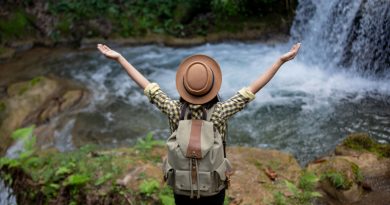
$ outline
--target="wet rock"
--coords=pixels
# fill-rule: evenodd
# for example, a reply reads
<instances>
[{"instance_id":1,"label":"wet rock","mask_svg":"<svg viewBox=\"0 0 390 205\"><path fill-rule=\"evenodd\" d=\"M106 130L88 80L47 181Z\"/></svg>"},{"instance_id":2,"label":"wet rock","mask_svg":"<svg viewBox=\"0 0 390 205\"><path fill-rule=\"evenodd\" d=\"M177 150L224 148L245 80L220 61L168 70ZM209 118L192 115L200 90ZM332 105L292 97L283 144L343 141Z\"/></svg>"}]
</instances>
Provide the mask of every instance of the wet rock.
<instances>
[{"instance_id":1,"label":"wet rock","mask_svg":"<svg viewBox=\"0 0 390 205\"><path fill-rule=\"evenodd\" d=\"M1 49L0 54L0 62L4 61L13 57L15 53L15 49L9 48L0 48Z\"/></svg>"},{"instance_id":2,"label":"wet rock","mask_svg":"<svg viewBox=\"0 0 390 205\"><path fill-rule=\"evenodd\" d=\"M70 90L65 92L62 96L55 97L46 103L46 106L42 110L38 117L37 122L42 123L52 118L62 112L72 108L73 107L78 103L85 105L86 101L85 102L86 96L86 91L80 90Z\"/></svg>"},{"instance_id":3,"label":"wet rock","mask_svg":"<svg viewBox=\"0 0 390 205\"><path fill-rule=\"evenodd\" d=\"M72 82L54 77L37 77L30 80L13 83L7 86L7 96L1 99L4 105L4 109L2 112L2 122L0 127L1 139L3 143L0 144L0 154L5 152L5 151L12 142L10 135L13 131L20 127L26 126L29 124L35 124L39 126L45 123L55 116L57 116L63 112L69 110L86 105L89 98L87 91L80 87L75 86Z\"/></svg>"},{"instance_id":4,"label":"wet rock","mask_svg":"<svg viewBox=\"0 0 390 205\"><path fill-rule=\"evenodd\" d=\"M387 205L390 200L390 159L387 154L390 144L380 144L376 142L365 133L356 133L348 136L341 144L336 147L334 155L327 157L320 163L312 163L308 165L308 169L316 171L318 175L324 176L324 173L330 172L343 174L350 183L347 189L337 188L329 180L321 181L320 188L325 194L322 203L329 205L338 205L345 204L358 205L362 204Z\"/></svg>"},{"instance_id":5,"label":"wet rock","mask_svg":"<svg viewBox=\"0 0 390 205\"><path fill-rule=\"evenodd\" d=\"M308 166L308 171L314 171L316 175L321 176L321 181L319 184L319 188L323 193L324 198L326 198L326 201L333 201L329 204L347 204L355 202L360 200L362 196L363 190L361 183L363 179L358 166L354 163L345 159L337 157L332 157L322 163L312 164Z\"/></svg>"},{"instance_id":6,"label":"wet rock","mask_svg":"<svg viewBox=\"0 0 390 205\"><path fill-rule=\"evenodd\" d=\"M13 48L17 52L22 52L30 49L33 48L34 44L34 40L30 39L31 40L18 41L14 41L9 44L9 47Z\"/></svg>"}]
</instances>

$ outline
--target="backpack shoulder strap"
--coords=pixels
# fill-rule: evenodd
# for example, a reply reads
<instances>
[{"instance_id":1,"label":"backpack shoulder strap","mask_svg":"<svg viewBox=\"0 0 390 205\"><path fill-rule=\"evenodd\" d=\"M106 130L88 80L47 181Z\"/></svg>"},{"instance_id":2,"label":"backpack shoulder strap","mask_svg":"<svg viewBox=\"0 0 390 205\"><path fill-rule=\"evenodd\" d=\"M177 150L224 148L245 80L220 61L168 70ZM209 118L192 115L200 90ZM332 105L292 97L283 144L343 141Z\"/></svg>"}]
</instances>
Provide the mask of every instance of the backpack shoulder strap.
<instances>
[{"instance_id":1,"label":"backpack shoulder strap","mask_svg":"<svg viewBox=\"0 0 390 205\"><path fill-rule=\"evenodd\" d=\"M189 107L188 103L184 102L181 106L180 111L180 116L179 120L190 119L192 118L192 114L190 109L187 108Z\"/></svg>"},{"instance_id":2,"label":"backpack shoulder strap","mask_svg":"<svg viewBox=\"0 0 390 205\"><path fill-rule=\"evenodd\" d=\"M225 159L226 157L226 134L227 136L228 130L228 126L226 123L226 130L224 138L223 136L222 138L223 148L224 154ZM215 109L216 105L217 104L213 105L210 109L207 110L207 121L210 121L213 113Z\"/></svg>"},{"instance_id":3,"label":"backpack shoulder strap","mask_svg":"<svg viewBox=\"0 0 390 205\"><path fill-rule=\"evenodd\" d=\"M211 107L211 108L206 111L207 112L207 116L206 120L209 121L210 121L215 108L216 104Z\"/></svg>"}]
</instances>

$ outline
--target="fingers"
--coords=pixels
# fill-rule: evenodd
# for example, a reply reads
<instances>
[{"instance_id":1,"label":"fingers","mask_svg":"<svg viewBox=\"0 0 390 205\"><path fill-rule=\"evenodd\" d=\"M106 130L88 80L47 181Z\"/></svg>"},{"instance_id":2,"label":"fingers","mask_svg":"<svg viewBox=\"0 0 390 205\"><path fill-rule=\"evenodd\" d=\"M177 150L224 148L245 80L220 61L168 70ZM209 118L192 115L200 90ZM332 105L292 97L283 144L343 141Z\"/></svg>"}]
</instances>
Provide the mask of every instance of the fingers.
<instances>
[{"instance_id":1,"label":"fingers","mask_svg":"<svg viewBox=\"0 0 390 205\"><path fill-rule=\"evenodd\" d=\"M98 44L97 46L98 50L102 52L103 53L107 52L106 51L103 46L102 44Z\"/></svg>"},{"instance_id":2,"label":"fingers","mask_svg":"<svg viewBox=\"0 0 390 205\"><path fill-rule=\"evenodd\" d=\"M301 43L296 43L295 45L294 43L292 50L297 51L298 51L301 45Z\"/></svg>"},{"instance_id":3,"label":"fingers","mask_svg":"<svg viewBox=\"0 0 390 205\"><path fill-rule=\"evenodd\" d=\"M103 44L97 44L97 48L103 53L105 53L111 50L109 47Z\"/></svg>"}]
</instances>

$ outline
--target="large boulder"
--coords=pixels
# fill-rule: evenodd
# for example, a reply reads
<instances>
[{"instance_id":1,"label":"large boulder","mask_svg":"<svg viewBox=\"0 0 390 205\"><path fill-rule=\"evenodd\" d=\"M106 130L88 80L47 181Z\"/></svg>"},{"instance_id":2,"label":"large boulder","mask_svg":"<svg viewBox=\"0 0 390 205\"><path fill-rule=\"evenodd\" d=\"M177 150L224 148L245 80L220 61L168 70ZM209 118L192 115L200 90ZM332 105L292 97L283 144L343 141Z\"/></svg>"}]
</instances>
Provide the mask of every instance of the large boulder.
<instances>
[{"instance_id":1,"label":"large boulder","mask_svg":"<svg viewBox=\"0 0 390 205\"><path fill-rule=\"evenodd\" d=\"M346 204L357 205L369 204L376 205L387 205L390 200L390 144L379 144L366 133L355 133L348 136L341 144L337 146L333 155L313 162L308 165L308 169L316 172L322 179L318 188L323 192L323 203L329 205L342 205Z\"/></svg>"},{"instance_id":2,"label":"large boulder","mask_svg":"<svg viewBox=\"0 0 390 205\"><path fill-rule=\"evenodd\" d=\"M12 83L6 87L6 96L0 99L1 108L0 111L0 138L2 142L0 145L0 154L4 153L11 144L12 144L11 133L18 128L26 126L30 124L34 124L38 126L43 125L52 118L62 113L62 112L84 106L89 98L88 92L80 86L70 81L51 76L52 77L38 77L25 81ZM42 129L36 129L36 131L46 131ZM52 132L47 134L52 136Z\"/></svg>"},{"instance_id":3,"label":"large boulder","mask_svg":"<svg viewBox=\"0 0 390 205\"><path fill-rule=\"evenodd\" d=\"M309 171L313 171L319 176L321 176L321 180L319 184L319 188L324 193L322 194L326 200L330 204L349 204L360 200L362 196L363 192L362 183L363 177L358 166L354 163L342 158L333 157L326 160L325 162L317 164L311 164L307 167Z\"/></svg>"}]
</instances>

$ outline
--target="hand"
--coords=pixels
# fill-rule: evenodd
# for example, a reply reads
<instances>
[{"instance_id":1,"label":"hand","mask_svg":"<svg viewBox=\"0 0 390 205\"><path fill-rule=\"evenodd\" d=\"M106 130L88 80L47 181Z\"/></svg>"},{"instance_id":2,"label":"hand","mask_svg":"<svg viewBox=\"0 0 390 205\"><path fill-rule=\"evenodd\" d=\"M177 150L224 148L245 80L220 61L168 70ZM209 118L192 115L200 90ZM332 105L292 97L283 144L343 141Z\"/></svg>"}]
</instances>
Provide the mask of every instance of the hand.
<instances>
[{"instance_id":1,"label":"hand","mask_svg":"<svg viewBox=\"0 0 390 205\"><path fill-rule=\"evenodd\" d=\"M121 57L121 54L113 50L112 50L107 46L102 44L98 44L97 47L101 53L105 55L106 57L110 59L117 60Z\"/></svg>"},{"instance_id":2,"label":"hand","mask_svg":"<svg viewBox=\"0 0 390 205\"><path fill-rule=\"evenodd\" d=\"M299 50L301 44L299 43L297 43L293 45L290 51L284 54L280 57L280 59L283 63L293 59L297 54Z\"/></svg>"}]
</instances>

